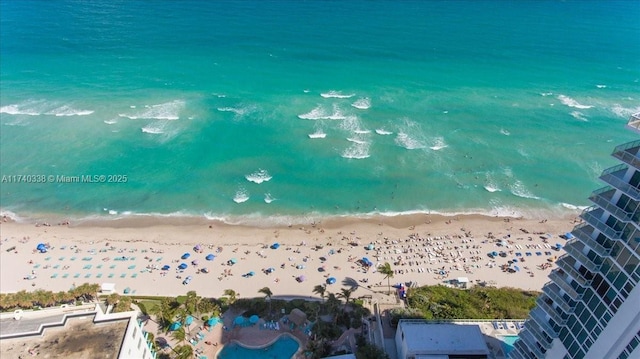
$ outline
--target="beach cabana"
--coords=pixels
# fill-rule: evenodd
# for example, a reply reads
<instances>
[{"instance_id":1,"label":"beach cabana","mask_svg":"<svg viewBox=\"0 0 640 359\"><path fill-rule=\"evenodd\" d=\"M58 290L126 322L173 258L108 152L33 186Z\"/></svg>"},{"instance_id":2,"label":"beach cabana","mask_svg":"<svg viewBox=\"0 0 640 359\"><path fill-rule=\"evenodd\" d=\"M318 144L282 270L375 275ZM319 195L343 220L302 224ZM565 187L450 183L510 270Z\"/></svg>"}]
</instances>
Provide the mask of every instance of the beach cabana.
<instances>
[{"instance_id":1,"label":"beach cabana","mask_svg":"<svg viewBox=\"0 0 640 359\"><path fill-rule=\"evenodd\" d=\"M257 315L253 315L249 318L249 322L252 324L256 324L259 320L260 319Z\"/></svg>"},{"instance_id":2,"label":"beach cabana","mask_svg":"<svg viewBox=\"0 0 640 359\"><path fill-rule=\"evenodd\" d=\"M336 278L334 277L329 277L328 279L327 277L326 283L329 284L335 284L336 282Z\"/></svg>"},{"instance_id":3,"label":"beach cabana","mask_svg":"<svg viewBox=\"0 0 640 359\"><path fill-rule=\"evenodd\" d=\"M185 263L181 263L178 267L179 269L183 270L187 268L189 266Z\"/></svg>"},{"instance_id":4,"label":"beach cabana","mask_svg":"<svg viewBox=\"0 0 640 359\"><path fill-rule=\"evenodd\" d=\"M215 255L211 254L209 254L204 258L208 261L211 261L215 259Z\"/></svg>"},{"instance_id":5,"label":"beach cabana","mask_svg":"<svg viewBox=\"0 0 640 359\"><path fill-rule=\"evenodd\" d=\"M188 259L190 257L190 253L184 253L181 257L181 259Z\"/></svg>"},{"instance_id":6,"label":"beach cabana","mask_svg":"<svg viewBox=\"0 0 640 359\"><path fill-rule=\"evenodd\" d=\"M180 322L175 322L171 324L169 328L170 331L175 331L179 329L182 325Z\"/></svg>"},{"instance_id":7,"label":"beach cabana","mask_svg":"<svg viewBox=\"0 0 640 359\"><path fill-rule=\"evenodd\" d=\"M280 244L276 242L275 244L274 242L271 246L271 249L278 249L280 246Z\"/></svg>"},{"instance_id":8,"label":"beach cabana","mask_svg":"<svg viewBox=\"0 0 640 359\"><path fill-rule=\"evenodd\" d=\"M292 322L298 327L304 325L307 319L307 318L306 314L299 309L298 308L294 308L288 315L288 319Z\"/></svg>"}]
</instances>

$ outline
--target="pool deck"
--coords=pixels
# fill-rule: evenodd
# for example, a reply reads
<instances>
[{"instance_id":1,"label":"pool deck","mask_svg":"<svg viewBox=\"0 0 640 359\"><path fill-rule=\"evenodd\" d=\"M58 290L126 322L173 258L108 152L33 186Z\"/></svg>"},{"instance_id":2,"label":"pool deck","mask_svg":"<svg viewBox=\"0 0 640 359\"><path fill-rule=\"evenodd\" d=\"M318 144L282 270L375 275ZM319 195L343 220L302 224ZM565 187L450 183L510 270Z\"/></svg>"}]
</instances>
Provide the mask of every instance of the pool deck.
<instances>
[{"instance_id":1,"label":"pool deck","mask_svg":"<svg viewBox=\"0 0 640 359\"><path fill-rule=\"evenodd\" d=\"M453 323L463 325L478 325L482 333L490 351L490 359L507 359L506 353L504 351L502 341L499 337L506 336L511 336L518 335L521 329L517 329L524 323L524 320L498 320L476 321L472 320L464 321L452 321Z\"/></svg>"}]
</instances>

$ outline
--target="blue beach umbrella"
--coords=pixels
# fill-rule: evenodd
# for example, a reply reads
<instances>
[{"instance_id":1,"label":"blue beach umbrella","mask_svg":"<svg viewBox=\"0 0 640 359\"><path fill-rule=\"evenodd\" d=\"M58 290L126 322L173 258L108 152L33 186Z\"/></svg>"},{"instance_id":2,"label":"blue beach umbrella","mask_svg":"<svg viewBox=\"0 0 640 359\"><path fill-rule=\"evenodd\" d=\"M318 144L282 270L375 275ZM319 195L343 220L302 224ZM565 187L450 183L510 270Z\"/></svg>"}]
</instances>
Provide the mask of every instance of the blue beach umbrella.
<instances>
[{"instance_id":1,"label":"blue beach umbrella","mask_svg":"<svg viewBox=\"0 0 640 359\"><path fill-rule=\"evenodd\" d=\"M230 262L233 264L237 263L237 259L236 258L232 258L231 257Z\"/></svg>"},{"instance_id":2,"label":"blue beach umbrella","mask_svg":"<svg viewBox=\"0 0 640 359\"><path fill-rule=\"evenodd\" d=\"M211 261L215 259L215 255L211 254L209 254L204 258L208 261Z\"/></svg>"},{"instance_id":3,"label":"blue beach umbrella","mask_svg":"<svg viewBox=\"0 0 640 359\"><path fill-rule=\"evenodd\" d=\"M512 268L516 271L520 271L520 269L517 265Z\"/></svg>"},{"instance_id":4,"label":"blue beach umbrella","mask_svg":"<svg viewBox=\"0 0 640 359\"><path fill-rule=\"evenodd\" d=\"M187 268L189 266L187 265L188 264L182 263L177 267L182 270L183 270Z\"/></svg>"},{"instance_id":5,"label":"blue beach umbrella","mask_svg":"<svg viewBox=\"0 0 640 359\"><path fill-rule=\"evenodd\" d=\"M280 246L280 244L276 242L277 243L272 244L271 248L274 249L278 249Z\"/></svg>"},{"instance_id":6,"label":"blue beach umbrella","mask_svg":"<svg viewBox=\"0 0 640 359\"><path fill-rule=\"evenodd\" d=\"M170 269L170 266L169 265L165 265L160 269L165 271Z\"/></svg>"},{"instance_id":7,"label":"blue beach umbrella","mask_svg":"<svg viewBox=\"0 0 640 359\"><path fill-rule=\"evenodd\" d=\"M327 284L335 284L336 282L336 278L334 277L330 277L326 280Z\"/></svg>"},{"instance_id":8,"label":"blue beach umbrella","mask_svg":"<svg viewBox=\"0 0 640 359\"><path fill-rule=\"evenodd\" d=\"M190 257L190 253L185 253L181 256L181 260L182 258L183 260L188 258Z\"/></svg>"}]
</instances>

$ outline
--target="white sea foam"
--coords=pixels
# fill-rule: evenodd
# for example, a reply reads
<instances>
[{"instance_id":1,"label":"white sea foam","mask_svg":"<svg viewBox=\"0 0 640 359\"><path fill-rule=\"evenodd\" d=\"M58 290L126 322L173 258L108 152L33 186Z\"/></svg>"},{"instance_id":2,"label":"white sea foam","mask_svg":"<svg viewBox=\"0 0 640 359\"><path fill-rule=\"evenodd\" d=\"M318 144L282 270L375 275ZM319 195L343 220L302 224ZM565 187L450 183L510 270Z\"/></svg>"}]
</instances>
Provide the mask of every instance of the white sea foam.
<instances>
[{"instance_id":1,"label":"white sea foam","mask_svg":"<svg viewBox=\"0 0 640 359\"><path fill-rule=\"evenodd\" d=\"M265 193L264 202L268 204L271 203L276 200L276 199L272 197L270 193Z\"/></svg>"},{"instance_id":2,"label":"white sea foam","mask_svg":"<svg viewBox=\"0 0 640 359\"><path fill-rule=\"evenodd\" d=\"M163 128L160 126L156 126L152 124L146 126L141 128L141 130L143 133L152 134L163 134L164 132Z\"/></svg>"},{"instance_id":3,"label":"white sea foam","mask_svg":"<svg viewBox=\"0 0 640 359\"><path fill-rule=\"evenodd\" d=\"M510 190L513 195L523 198L532 199L539 199L541 198L534 195L534 194L530 192L522 182L518 180L517 180L510 185Z\"/></svg>"},{"instance_id":4,"label":"white sea foam","mask_svg":"<svg viewBox=\"0 0 640 359\"><path fill-rule=\"evenodd\" d=\"M563 104L570 107L581 109L588 109L593 107L594 106L581 104L579 102L574 99L564 95L558 95L557 98Z\"/></svg>"},{"instance_id":5,"label":"white sea foam","mask_svg":"<svg viewBox=\"0 0 640 359\"><path fill-rule=\"evenodd\" d=\"M94 110L79 110L74 108L69 105L61 105L58 103L53 102L48 102L44 100L28 100L23 102L15 104L12 104L0 107L0 113L3 113L11 115L25 115L30 116L49 115L61 117L64 116L86 116L94 113Z\"/></svg>"},{"instance_id":6,"label":"white sea foam","mask_svg":"<svg viewBox=\"0 0 640 359\"><path fill-rule=\"evenodd\" d=\"M312 139L322 139L326 137L326 133L323 132L322 129L317 129L314 133L308 134L308 137Z\"/></svg>"},{"instance_id":7,"label":"white sea foam","mask_svg":"<svg viewBox=\"0 0 640 359\"><path fill-rule=\"evenodd\" d=\"M236 191L236 192L233 199L234 202L239 204L240 203L246 202L249 198L249 193L243 188L241 188Z\"/></svg>"},{"instance_id":8,"label":"white sea foam","mask_svg":"<svg viewBox=\"0 0 640 359\"><path fill-rule=\"evenodd\" d=\"M108 125L116 124L117 122L117 120L113 119L111 120L104 120L103 122Z\"/></svg>"},{"instance_id":9,"label":"white sea foam","mask_svg":"<svg viewBox=\"0 0 640 359\"><path fill-rule=\"evenodd\" d=\"M347 118L337 104L334 104L331 111L329 111L322 106L320 104L309 112L298 116L298 118L308 120L343 120Z\"/></svg>"},{"instance_id":10,"label":"white sea foam","mask_svg":"<svg viewBox=\"0 0 640 359\"><path fill-rule=\"evenodd\" d=\"M506 136L510 136L510 132L509 131L505 129L501 129L500 132L502 134Z\"/></svg>"},{"instance_id":11,"label":"white sea foam","mask_svg":"<svg viewBox=\"0 0 640 359\"><path fill-rule=\"evenodd\" d=\"M167 120L178 120L180 117L180 113L185 106L185 102L181 100L176 100L168 102L154 105L145 105L143 108L132 113L123 113L118 115L121 117L128 118L133 120L140 119Z\"/></svg>"},{"instance_id":12,"label":"white sea foam","mask_svg":"<svg viewBox=\"0 0 640 359\"><path fill-rule=\"evenodd\" d=\"M484 186L485 190L492 193L495 192L501 191L500 189L496 187L492 184L487 184L485 185Z\"/></svg>"},{"instance_id":13,"label":"white sea foam","mask_svg":"<svg viewBox=\"0 0 640 359\"><path fill-rule=\"evenodd\" d=\"M361 139L350 137L346 139L348 140L346 141L352 142L358 144L363 144L361 145L367 144L370 142Z\"/></svg>"},{"instance_id":14,"label":"white sea foam","mask_svg":"<svg viewBox=\"0 0 640 359\"><path fill-rule=\"evenodd\" d=\"M253 182L257 184L262 184L260 183L266 182L272 179L272 177L268 172L268 171L261 169L258 170L250 174L245 176L245 177L248 181Z\"/></svg>"},{"instance_id":15,"label":"white sea foam","mask_svg":"<svg viewBox=\"0 0 640 359\"><path fill-rule=\"evenodd\" d=\"M588 122L588 120L584 115L584 114L578 111L573 111L569 114L573 117L578 120Z\"/></svg>"},{"instance_id":16,"label":"white sea foam","mask_svg":"<svg viewBox=\"0 0 640 359\"><path fill-rule=\"evenodd\" d=\"M608 87L605 85L598 84L598 85L595 86L600 89Z\"/></svg>"},{"instance_id":17,"label":"white sea foam","mask_svg":"<svg viewBox=\"0 0 640 359\"><path fill-rule=\"evenodd\" d=\"M353 103L351 105L352 107L363 110L368 109L371 107L371 102L370 98L364 97L366 98L361 98L357 100Z\"/></svg>"},{"instance_id":18,"label":"white sea foam","mask_svg":"<svg viewBox=\"0 0 640 359\"><path fill-rule=\"evenodd\" d=\"M216 109L221 112L231 112L236 114L237 115L244 115L247 111L247 109L243 108L225 107L221 107Z\"/></svg>"},{"instance_id":19,"label":"white sea foam","mask_svg":"<svg viewBox=\"0 0 640 359\"><path fill-rule=\"evenodd\" d=\"M322 98L342 98L340 99L350 98L356 95L354 94L342 94L342 92L338 91L332 91L334 90L325 93L321 93Z\"/></svg>"},{"instance_id":20,"label":"white sea foam","mask_svg":"<svg viewBox=\"0 0 640 359\"><path fill-rule=\"evenodd\" d=\"M554 94L551 92L547 92L545 93L541 93L540 95L544 97L551 96Z\"/></svg>"},{"instance_id":21,"label":"white sea foam","mask_svg":"<svg viewBox=\"0 0 640 359\"><path fill-rule=\"evenodd\" d=\"M58 107L45 113L47 115L53 115L58 117L67 116L83 116L90 115L94 113L94 111L90 110L78 110L71 107L67 105L63 105L65 106Z\"/></svg>"},{"instance_id":22,"label":"white sea foam","mask_svg":"<svg viewBox=\"0 0 640 359\"><path fill-rule=\"evenodd\" d=\"M354 130L353 132L356 134L362 135L366 134L370 134L372 132L369 130Z\"/></svg>"},{"instance_id":23,"label":"white sea foam","mask_svg":"<svg viewBox=\"0 0 640 359\"><path fill-rule=\"evenodd\" d=\"M445 141L443 137L436 137L433 141L433 145L429 148L435 151L437 151L447 147L449 146L445 143Z\"/></svg>"},{"instance_id":24,"label":"white sea foam","mask_svg":"<svg viewBox=\"0 0 640 359\"><path fill-rule=\"evenodd\" d=\"M610 111L617 116L620 117L627 119L633 114L638 113L640 112L640 106L627 108L619 104L615 104L614 106L610 108Z\"/></svg>"},{"instance_id":25,"label":"white sea foam","mask_svg":"<svg viewBox=\"0 0 640 359\"><path fill-rule=\"evenodd\" d=\"M385 130L384 128L378 128L380 129L376 129L375 132L380 135L389 135L393 134L393 132Z\"/></svg>"},{"instance_id":26,"label":"white sea foam","mask_svg":"<svg viewBox=\"0 0 640 359\"><path fill-rule=\"evenodd\" d=\"M395 143L399 146L409 150L417 149L421 149L426 147L425 145L416 139L412 138L407 134L403 132L399 132L396 136L395 141Z\"/></svg>"},{"instance_id":27,"label":"white sea foam","mask_svg":"<svg viewBox=\"0 0 640 359\"><path fill-rule=\"evenodd\" d=\"M340 157L351 159L364 159L370 157L369 148L370 150L370 143L356 143L354 142L351 146L345 149Z\"/></svg>"},{"instance_id":28,"label":"white sea foam","mask_svg":"<svg viewBox=\"0 0 640 359\"><path fill-rule=\"evenodd\" d=\"M587 208L589 207L585 206L579 206L567 203L561 202L560 205L565 208L572 210L575 210L582 211Z\"/></svg>"}]
</instances>

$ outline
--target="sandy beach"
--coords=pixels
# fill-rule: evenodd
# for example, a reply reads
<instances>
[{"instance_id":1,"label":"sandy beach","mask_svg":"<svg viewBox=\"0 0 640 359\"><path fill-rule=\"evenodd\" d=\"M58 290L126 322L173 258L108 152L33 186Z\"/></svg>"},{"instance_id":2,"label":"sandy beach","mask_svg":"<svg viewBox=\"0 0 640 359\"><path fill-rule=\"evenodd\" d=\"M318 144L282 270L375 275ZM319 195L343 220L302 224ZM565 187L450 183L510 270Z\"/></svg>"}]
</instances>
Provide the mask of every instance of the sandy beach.
<instances>
[{"instance_id":1,"label":"sandy beach","mask_svg":"<svg viewBox=\"0 0 640 359\"><path fill-rule=\"evenodd\" d=\"M412 282L422 285L437 284L460 277L467 277L470 283L486 282L491 285L515 287L530 290L541 290L559 252L553 249L557 243L564 244L565 240L559 237L576 226L576 218L522 219L474 215L446 216L417 214L395 217L347 218L327 219L320 223L266 228L222 224L218 222L198 223L151 223L132 220L76 223L19 223L7 221L0 224L0 289L3 293L24 290L44 289L55 291L68 290L72 285L84 283L115 283L117 292L123 293L127 287L130 294L177 296L194 289L200 296L221 297L225 289L233 289L243 297L261 297L257 290L267 285L277 297L301 296L314 298L313 287L333 277L337 283L327 285L329 292L338 292L345 282L357 281L361 287L354 293L356 297L387 290L387 281L375 268L389 261L395 274L390 283ZM36 250L39 243L47 245L46 253ZM364 256L372 262L371 267L361 264ZM492 258L487 255L493 251L505 253ZM182 262L187 266L184 270L177 269ZM189 284L182 284L187 277L191 277ZM186 252L189 258L181 259Z\"/></svg>"}]
</instances>

